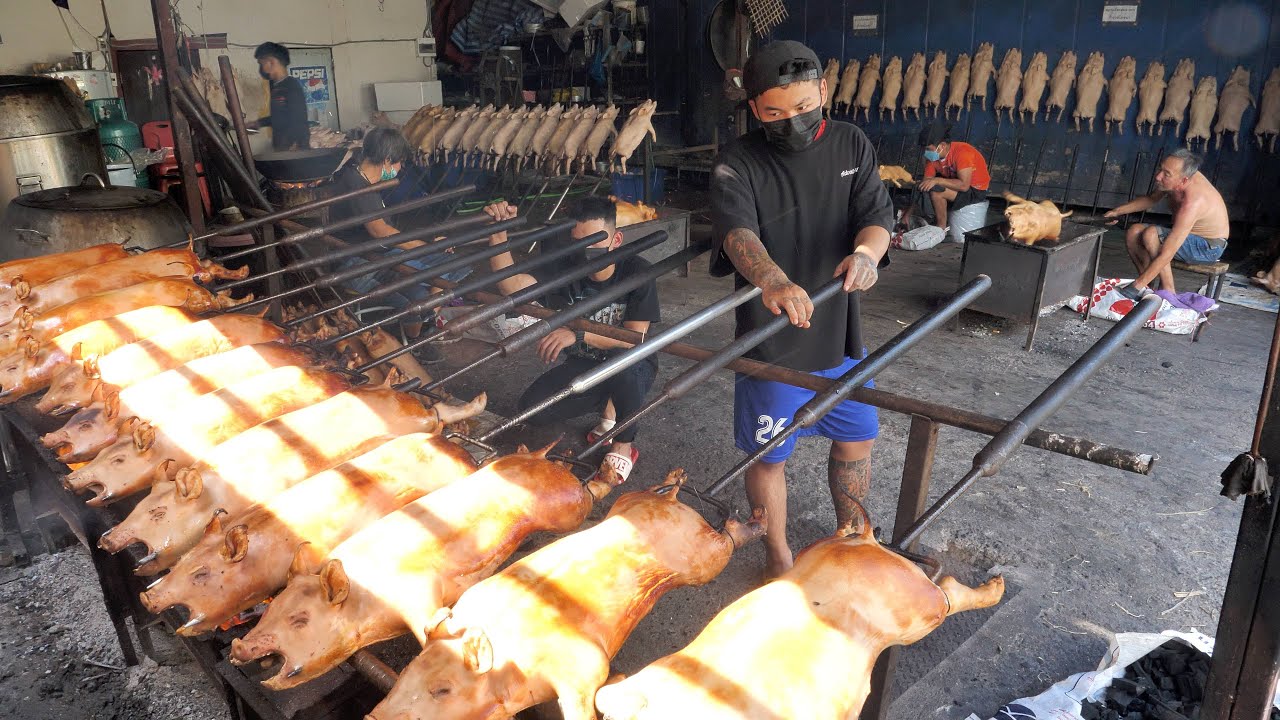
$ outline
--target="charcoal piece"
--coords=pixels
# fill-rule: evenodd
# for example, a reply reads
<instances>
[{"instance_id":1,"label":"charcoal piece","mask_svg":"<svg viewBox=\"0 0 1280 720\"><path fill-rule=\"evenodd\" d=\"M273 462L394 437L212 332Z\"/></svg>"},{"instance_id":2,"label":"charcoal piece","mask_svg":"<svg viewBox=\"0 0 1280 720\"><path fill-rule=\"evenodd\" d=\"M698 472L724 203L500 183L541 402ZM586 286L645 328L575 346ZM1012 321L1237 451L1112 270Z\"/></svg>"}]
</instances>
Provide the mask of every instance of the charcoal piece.
<instances>
[{"instance_id":1,"label":"charcoal piece","mask_svg":"<svg viewBox=\"0 0 1280 720\"><path fill-rule=\"evenodd\" d=\"M1085 703L1081 709L1081 716L1083 720L1101 720L1102 714L1097 706L1092 703Z\"/></svg>"},{"instance_id":2,"label":"charcoal piece","mask_svg":"<svg viewBox=\"0 0 1280 720\"><path fill-rule=\"evenodd\" d=\"M1187 660L1184 656L1174 655L1166 658L1165 666L1168 673L1172 675L1181 675L1186 672L1188 665Z\"/></svg>"}]
</instances>

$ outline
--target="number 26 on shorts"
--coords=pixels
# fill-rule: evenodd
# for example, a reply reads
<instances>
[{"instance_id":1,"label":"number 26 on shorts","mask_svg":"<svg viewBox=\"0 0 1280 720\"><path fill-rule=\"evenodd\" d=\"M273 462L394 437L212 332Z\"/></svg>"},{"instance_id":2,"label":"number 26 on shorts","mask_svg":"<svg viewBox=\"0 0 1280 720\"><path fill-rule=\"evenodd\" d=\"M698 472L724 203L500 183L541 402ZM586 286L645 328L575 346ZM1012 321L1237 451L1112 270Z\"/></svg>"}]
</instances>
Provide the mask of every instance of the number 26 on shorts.
<instances>
[{"instance_id":1,"label":"number 26 on shorts","mask_svg":"<svg viewBox=\"0 0 1280 720\"><path fill-rule=\"evenodd\" d=\"M758 445L764 445L775 436L784 430L784 429L789 418L781 417L776 420L766 415L760 415L757 421L758 425L760 426L755 435L755 440Z\"/></svg>"}]
</instances>

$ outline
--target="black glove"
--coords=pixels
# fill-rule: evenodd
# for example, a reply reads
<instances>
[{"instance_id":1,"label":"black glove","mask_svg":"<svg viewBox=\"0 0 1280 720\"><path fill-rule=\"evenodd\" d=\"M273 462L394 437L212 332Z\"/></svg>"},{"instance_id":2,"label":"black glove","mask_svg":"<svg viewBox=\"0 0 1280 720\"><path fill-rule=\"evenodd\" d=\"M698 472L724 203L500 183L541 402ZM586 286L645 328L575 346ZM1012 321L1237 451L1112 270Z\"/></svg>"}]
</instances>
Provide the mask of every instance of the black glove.
<instances>
[{"instance_id":1,"label":"black glove","mask_svg":"<svg viewBox=\"0 0 1280 720\"><path fill-rule=\"evenodd\" d=\"M1146 288L1138 288L1132 283L1131 283L1118 287L1117 290L1122 296L1131 300L1138 301L1144 296Z\"/></svg>"}]
</instances>

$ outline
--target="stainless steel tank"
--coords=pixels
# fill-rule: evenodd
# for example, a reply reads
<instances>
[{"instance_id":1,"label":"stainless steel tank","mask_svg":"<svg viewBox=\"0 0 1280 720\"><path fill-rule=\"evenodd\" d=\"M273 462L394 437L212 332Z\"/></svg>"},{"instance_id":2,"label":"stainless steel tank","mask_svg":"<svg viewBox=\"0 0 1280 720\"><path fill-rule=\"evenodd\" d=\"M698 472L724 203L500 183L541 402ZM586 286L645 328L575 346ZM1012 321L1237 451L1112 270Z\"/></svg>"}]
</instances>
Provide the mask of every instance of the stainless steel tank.
<instances>
[{"instance_id":1,"label":"stainless steel tank","mask_svg":"<svg viewBox=\"0 0 1280 720\"><path fill-rule=\"evenodd\" d=\"M62 80L38 76L0 75L0 217L14 197L35 191L78 184L87 172L106 177L104 158L96 127L81 98Z\"/></svg>"},{"instance_id":2,"label":"stainless steel tank","mask_svg":"<svg viewBox=\"0 0 1280 720\"><path fill-rule=\"evenodd\" d=\"M151 249L185 239L193 232L180 208L165 193L143 188L106 186L100 177L90 175L80 184L25 194L13 199L0 223L0 262L72 250L107 242L114 242L144 249Z\"/></svg>"}]
</instances>

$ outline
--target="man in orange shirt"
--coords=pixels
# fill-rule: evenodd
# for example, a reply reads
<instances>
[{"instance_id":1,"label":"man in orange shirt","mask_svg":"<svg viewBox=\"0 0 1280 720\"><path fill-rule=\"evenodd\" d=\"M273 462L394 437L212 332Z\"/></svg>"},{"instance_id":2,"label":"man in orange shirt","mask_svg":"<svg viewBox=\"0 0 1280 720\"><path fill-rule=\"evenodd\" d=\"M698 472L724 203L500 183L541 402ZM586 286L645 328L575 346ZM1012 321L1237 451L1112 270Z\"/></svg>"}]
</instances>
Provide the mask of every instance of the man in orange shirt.
<instances>
[{"instance_id":1,"label":"man in orange shirt","mask_svg":"<svg viewBox=\"0 0 1280 720\"><path fill-rule=\"evenodd\" d=\"M919 138L925 160L924 179L916 186L919 191L915 209L939 228L947 228L949 207L957 209L985 201L990 179L986 161L978 150L970 144L950 140L950 126L938 123L922 129ZM900 222L906 227L912 208L908 208Z\"/></svg>"}]
</instances>

